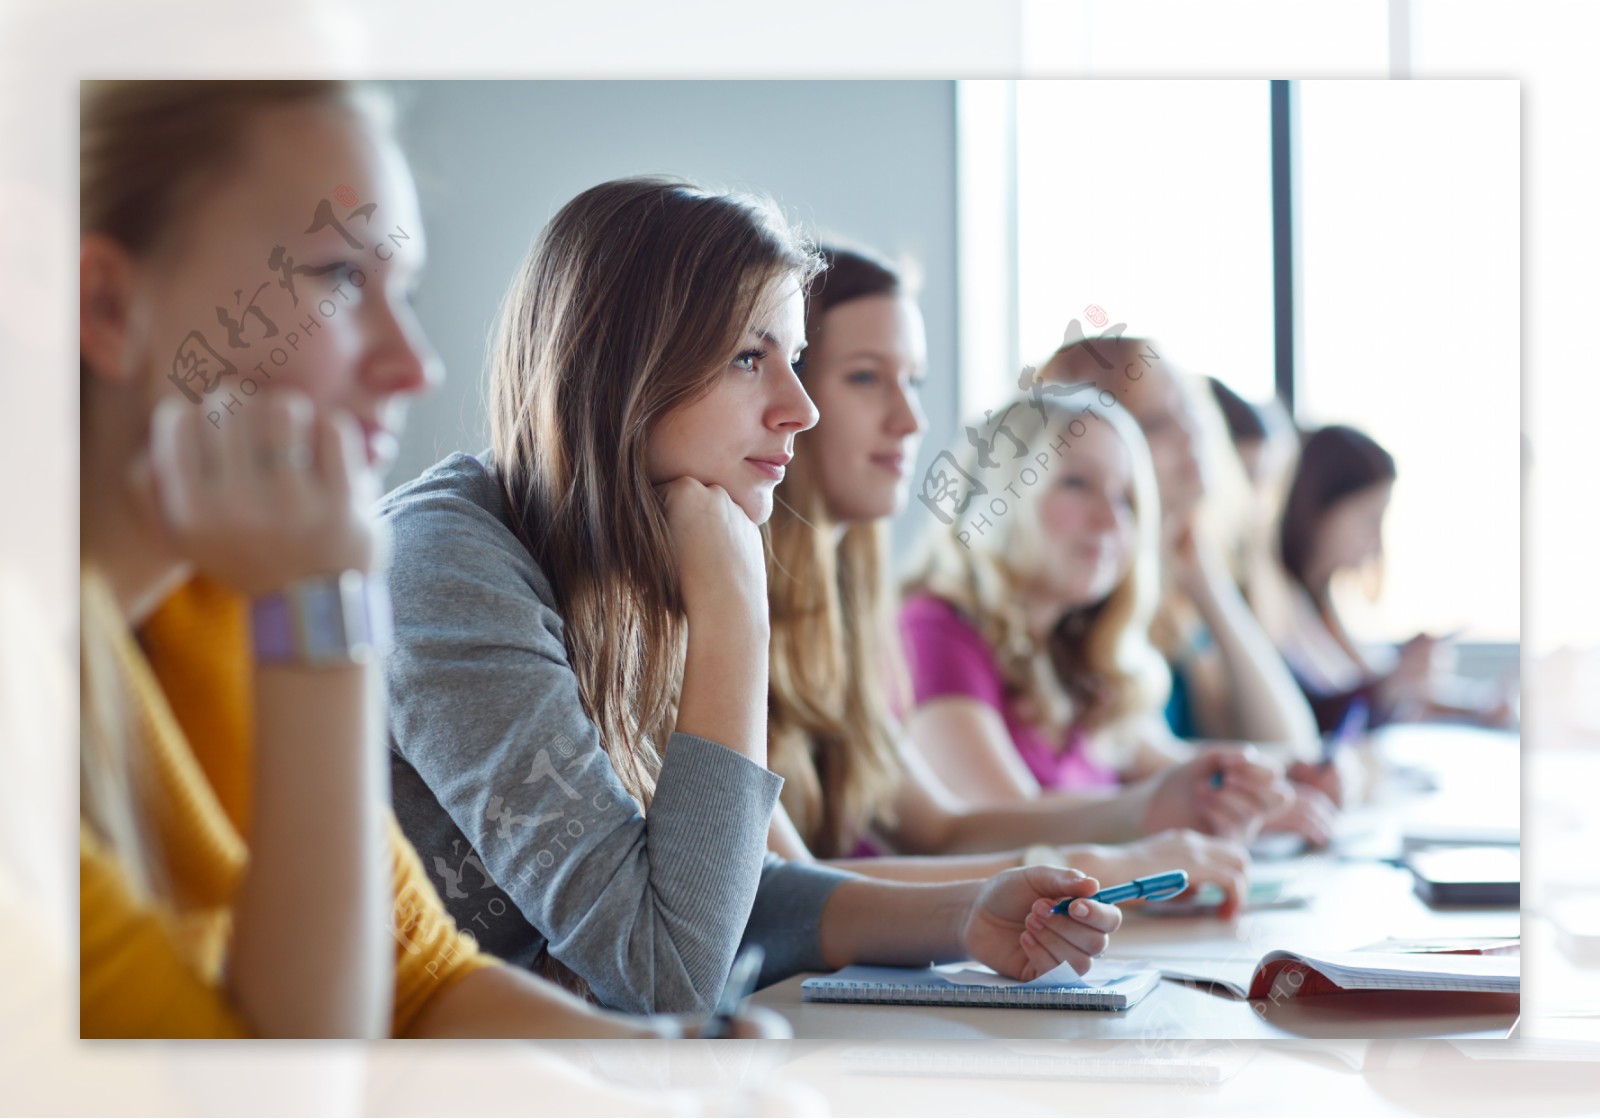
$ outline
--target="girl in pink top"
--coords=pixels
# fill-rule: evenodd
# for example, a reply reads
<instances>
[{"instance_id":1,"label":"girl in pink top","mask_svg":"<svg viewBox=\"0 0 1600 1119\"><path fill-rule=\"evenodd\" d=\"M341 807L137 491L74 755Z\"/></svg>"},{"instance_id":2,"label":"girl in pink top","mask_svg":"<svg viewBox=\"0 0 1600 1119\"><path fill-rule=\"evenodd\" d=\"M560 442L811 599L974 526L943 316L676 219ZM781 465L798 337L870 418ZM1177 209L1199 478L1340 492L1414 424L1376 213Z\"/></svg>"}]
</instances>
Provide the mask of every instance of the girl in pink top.
<instances>
[{"instance_id":1,"label":"girl in pink top","mask_svg":"<svg viewBox=\"0 0 1600 1119\"><path fill-rule=\"evenodd\" d=\"M1005 680L995 655L976 628L949 603L931 594L912 594L901 608L900 624L912 676L914 694L919 703L946 696L966 696L999 712L1017 753L1041 789L1114 790L1121 784L1117 770L1091 753L1088 735L1077 724L1054 736L1022 718L1007 698Z\"/></svg>"}]
</instances>

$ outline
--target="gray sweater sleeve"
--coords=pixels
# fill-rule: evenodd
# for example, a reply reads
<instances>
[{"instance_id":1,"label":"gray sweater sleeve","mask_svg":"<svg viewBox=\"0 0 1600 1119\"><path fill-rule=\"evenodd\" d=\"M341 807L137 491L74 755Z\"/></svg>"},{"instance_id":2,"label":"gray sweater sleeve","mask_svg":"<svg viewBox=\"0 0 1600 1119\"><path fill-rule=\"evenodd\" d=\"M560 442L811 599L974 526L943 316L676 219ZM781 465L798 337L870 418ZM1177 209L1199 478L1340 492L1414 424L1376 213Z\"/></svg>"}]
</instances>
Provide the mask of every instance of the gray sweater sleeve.
<instances>
[{"instance_id":1,"label":"gray sweater sleeve","mask_svg":"<svg viewBox=\"0 0 1600 1119\"><path fill-rule=\"evenodd\" d=\"M464 837L478 861L554 956L587 981L600 1003L631 1012L704 1012L716 1001L764 880L781 888L786 877L810 883L793 895L798 916L786 910L753 933L779 962L809 965L816 959L816 917L837 879L829 873L787 873L764 858L768 825L782 779L723 745L679 733L669 739L647 821L628 797L579 698L550 585L500 517L498 489L479 461L458 454L385 499L381 511L392 532L396 647L386 661L393 748L421 779L396 808L426 861L423 837L431 836L454 864L462 854L444 841Z\"/></svg>"}]
</instances>

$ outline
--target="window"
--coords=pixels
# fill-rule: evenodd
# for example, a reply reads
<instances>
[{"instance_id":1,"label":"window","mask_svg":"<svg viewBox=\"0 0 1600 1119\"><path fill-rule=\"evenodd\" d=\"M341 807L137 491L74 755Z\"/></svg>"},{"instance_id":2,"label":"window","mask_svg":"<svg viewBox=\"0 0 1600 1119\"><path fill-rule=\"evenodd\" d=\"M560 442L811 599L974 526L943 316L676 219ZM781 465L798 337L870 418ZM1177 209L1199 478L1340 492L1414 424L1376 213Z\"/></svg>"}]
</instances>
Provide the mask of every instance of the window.
<instances>
[{"instance_id":1,"label":"window","mask_svg":"<svg viewBox=\"0 0 1600 1119\"><path fill-rule=\"evenodd\" d=\"M1346 423L1366 431L1396 457L1398 477L1386 526L1386 569L1382 598L1375 604L1351 600L1352 623L1364 637L1403 639L1418 631L1440 633L1465 627L1468 641L1516 641L1519 637L1520 473L1519 332L1519 102L1516 82L1329 82L1299 82L1297 131L1301 365L1296 413L1302 424Z\"/></svg>"},{"instance_id":2,"label":"window","mask_svg":"<svg viewBox=\"0 0 1600 1119\"><path fill-rule=\"evenodd\" d=\"M1093 306L1134 334L1159 337L1179 369L1218 376L1246 397L1266 399L1273 393L1273 325L1268 83L1253 80L1205 82L1081 81L1020 83L1016 97L1018 330L1023 360L1038 361L1051 352L1074 317L1092 334Z\"/></svg>"},{"instance_id":3,"label":"window","mask_svg":"<svg viewBox=\"0 0 1600 1119\"><path fill-rule=\"evenodd\" d=\"M1302 81L1295 84L1292 130L1295 185L1297 418L1303 426L1343 422L1366 431L1395 454L1400 475L1386 527L1387 563L1381 597L1346 596L1352 627L1373 641L1465 629L1468 642L1515 642L1520 638L1519 177L1518 87L1514 81ZM1007 251L981 256L991 273L1009 253L1016 295L986 280L984 300L963 295L963 337L1014 339L1013 361L974 362L964 348L963 411L988 406L1014 385L1015 365L1047 356L1074 317L1092 334L1097 313L1162 340L1176 367L1221 378L1249 399L1267 399L1274 389L1270 98L1267 81L1097 81L964 83L985 89L984 145L963 141L969 180L989 168L988 192L963 191L963 222ZM1387 44L1387 21L1361 19L1372 48ZM997 191L1014 200L1014 212L1000 215ZM1014 156L995 133L1015 136Z\"/></svg>"}]
</instances>

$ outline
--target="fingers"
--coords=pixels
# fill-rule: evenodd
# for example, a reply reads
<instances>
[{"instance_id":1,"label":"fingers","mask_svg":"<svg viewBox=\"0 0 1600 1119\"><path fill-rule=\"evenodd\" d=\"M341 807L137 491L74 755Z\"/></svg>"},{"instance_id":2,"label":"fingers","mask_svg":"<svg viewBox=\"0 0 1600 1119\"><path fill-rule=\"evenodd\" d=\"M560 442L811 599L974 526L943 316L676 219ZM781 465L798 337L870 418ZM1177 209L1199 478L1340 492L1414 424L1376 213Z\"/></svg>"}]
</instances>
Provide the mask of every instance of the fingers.
<instances>
[{"instance_id":1,"label":"fingers","mask_svg":"<svg viewBox=\"0 0 1600 1119\"><path fill-rule=\"evenodd\" d=\"M669 502L687 493L691 493L704 488L697 480L687 476L681 476L654 484L653 488L661 495L664 501Z\"/></svg>"},{"instance_id":2,"label":"fingers","mask_svg":"<svg viewBox=\"0 0 1600 1119\"><path fill-rule=\"evenodd\" d=\"M655 484L654 489L662 498L669 522L679 533L691 525L702 525L708 521L736 528L750 523L748 518L725 488L716 484L707 485L692 477L683 476Z\"/></svg>"},{"instance_id":3,"label":"fingers","mask_svg":"<svg viewBox=\"0 0 1600 1119\"><path fill-rule=\"evenodd\" d=\"M357 485L366 471L366 457L359 425L346 413L324 413L316 417L313 423L313 436L315 451L315 465L330 500L337 503L347 503L352 499Z\"/></svg>"},{"instance_id":4,"label":"fingers","mask_svg":"<svg viewBox=\"0 0 1600 1119\"><path fill-rule=\"evenodd\" d=\"M1214 792L1209 812L1212 818L1222 824L1225 832L1244 830L1259 815L1263 814L1264 806L1263 802L1241 790L1225 787Z\"/></svg>"},{"instance_id":5,"label":"fingers","mask_svg":"<svg viewBox=\"0 0 1600 1119\"><path fill-rule=\"evenodd\" d=\"M1027 883L1040 897L1060 900L1070 897L1081 897L1091 895L1101 889L1101 884L1095 879L1074 868L1060 868L1044 866L1027 867Z\"/></svg>"},{"instance_id":6,"label":"fingers","mask_svg":"<svg viewBox=\"0 0 1600 1119\"><path fill-rule=\"evenodd\" d=\"M262 471L264 488L281 496L293 497L311 486L314 453L311 445L313 414L310 402L299 393L281 391L261 404L262 430L256 452L258 469Z\"/></svg>"},{"instance_id":7,"label":"fingers","mask_svg":"<svg viewBox=\"0 0 1600 1119\"><path fill-rule=\"evenodd\" d=\"M1317 791L1327 798L1334 808L1340 807L1343 799L1343 777L1337 762L1328 765L1302 762L1296 762L1288 769L1288 777L1295 788L1308 787Z\"/></svg>"},{"instance_id":8,"label":"fingers","mask_svg":"<svg viewBox=\"0 0 1600 1119\"><path fill-rule=\"evenodd\" d=\"M1282 779L1281 769L1268 761L1252 748L1240 750L1221 750L1213 752L1216 766L1223 771L1225 783L1237 788L1255 791L1263 794Z\"/></svg>"},{"instance_id":9,"label":"fingers","mask_svg":"<svg viewBox=\"0 0 1600 1119\"><path fill-rule=\"evenodd\" d=\"M1157 859L1167 866L1180 866L1189 873L1190 885L1182 896L1191 898L1203 886L1212 885L1221 890L1224 896L1218 914L1223 917L1230 917L1242 907L1248 895L1249 854L1241 843L1183 830L1172 832L1161 846Z\"/></svg>"},{"instance_id":10,"label":"fingers","mask_svg":"<svg viewBox=\"0 0 1600 1119\"><path fill-rule=\"evenodd\" d=\"M1210 748L1202 752L1188 765L1199 780L1202 787L1218 788L1223 787L1268 798L1273 785L1281 779L1280 770L1263 760L1253 749Z\"/></svg>"},{"instance_id":11,"label":"fingers","mask_svg":"<svg viewBox=\"0 0 1600 1119\"><path fill-rule=\"evenodd\" d=\"M1223 900L1218 909L1218 916L1224 919L1231 918L1241 911L1248 897L1249 889L1248 880L1245 871L1225 865L1220 864L1201 868L1197 877L1199 882L1213 884L1223 891Z\"/></svg>"},{"instance_id":12,"label":"fingers","mask_svg":"<svg viewBox=\"0 0 1600 1119\"><path fill-rule=\"evenodd\" d=\"M1248 851L1241 845L1233 842L1207 838L1204 855L1205 859L1212 864L1226 868L1230 872L1243 876L1248 874L1251 862Z\"/></svg>"},{"instance_id":13,"label":"fingers","mask_svg":"<svg viewBox=\"0 0 1600 1119\"><path fill-rule=\"evenodd\" d=\"M1021 939L1025 953L1031 962L1047 964L1046 969L1062 962L1069 963L1079 975L1088 971L1093 959L1104 952L1109 943L1109 937L1121 924L1122 914L1116 907L1081 898L1072 904L1070 914L1054 914L1048 901L1040 898L1028 913Z\"/></svg>"},{"instance_id":14,"label":"fingers","mask_svg":"<svg viewBox=\"0 0 1600 1119\"><path fill-rule=\"evenodd\" d=\"M1307 786L1298 786L1296 790L1297 796L1292 812L1292 818L1296 825L1293 829L1317 846L1325 846L1332 838L1334 827L1336 811L1327 797L1318 790Z\"/></svg>"},{"instance_id":15,"label":"fingers","mask_svg":"<svg viewBox=\"0 0 1600 1119\"><path fill-rule=\"evenodd\" d=\"M149 486L168 531L182 533L195 523L201 512L201 488L206 484L216 466L208 461L207 440L203 430L204 424L197 412L176 396L162 401L153 415L148 462ZM209 457L216 458L214 449Z\"/></svg>"}]
</instances>

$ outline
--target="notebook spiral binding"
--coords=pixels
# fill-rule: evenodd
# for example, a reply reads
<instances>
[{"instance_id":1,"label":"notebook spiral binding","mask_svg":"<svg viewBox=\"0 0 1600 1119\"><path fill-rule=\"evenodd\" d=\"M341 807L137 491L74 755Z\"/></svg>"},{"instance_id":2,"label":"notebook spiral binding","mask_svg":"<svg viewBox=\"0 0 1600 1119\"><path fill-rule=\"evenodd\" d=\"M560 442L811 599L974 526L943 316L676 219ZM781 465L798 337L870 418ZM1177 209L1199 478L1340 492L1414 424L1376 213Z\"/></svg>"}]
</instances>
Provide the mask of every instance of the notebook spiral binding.
<instances>
[{"instance_id":1,"label":"notebook spiral binding","mask_svg":"<svg viewBox=\"0 0 1600 1119\"><path fill-rule=\"evenodd\" d=\"M1111 1001L1105 993L1094 989L1030 989L1018 987L993 987L981 985L957 985L934 987L911 984L887 984L840 981L822 981L802 993L804 1001L823 1001L906 1005L995 1006L1023 1008L1108 1007Z\"/></svg>"}]
</instances>

